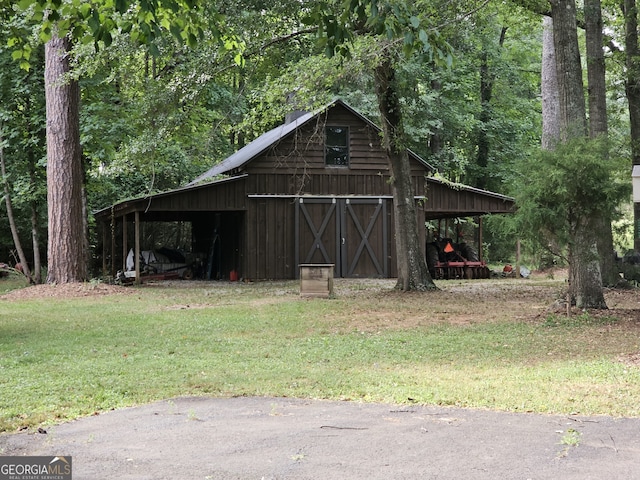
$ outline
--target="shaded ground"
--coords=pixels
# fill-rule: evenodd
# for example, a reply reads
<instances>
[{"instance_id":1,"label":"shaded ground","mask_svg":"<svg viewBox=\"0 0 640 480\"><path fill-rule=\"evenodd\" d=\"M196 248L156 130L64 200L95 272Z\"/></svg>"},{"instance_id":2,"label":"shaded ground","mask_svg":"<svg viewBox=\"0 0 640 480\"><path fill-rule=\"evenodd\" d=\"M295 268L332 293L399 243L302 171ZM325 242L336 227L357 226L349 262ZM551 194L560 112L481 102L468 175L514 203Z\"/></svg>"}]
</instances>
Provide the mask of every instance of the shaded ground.
<instances>
[{"instance_id":1,"label":"shaded ground","mask_svg":"<svg viewBox=\"0 0 640 480\"><path fill-rule=\"evenodd\" d=\"M72 455L74 480L113 479L297 479L489 479L640 479L640 419L595 418L499 413L489 411L265 398L179 398L141 407L121 410L49 428L47 433L23 433L0 436L0 452L4 455Z\"/></svg>"}]
</instances>

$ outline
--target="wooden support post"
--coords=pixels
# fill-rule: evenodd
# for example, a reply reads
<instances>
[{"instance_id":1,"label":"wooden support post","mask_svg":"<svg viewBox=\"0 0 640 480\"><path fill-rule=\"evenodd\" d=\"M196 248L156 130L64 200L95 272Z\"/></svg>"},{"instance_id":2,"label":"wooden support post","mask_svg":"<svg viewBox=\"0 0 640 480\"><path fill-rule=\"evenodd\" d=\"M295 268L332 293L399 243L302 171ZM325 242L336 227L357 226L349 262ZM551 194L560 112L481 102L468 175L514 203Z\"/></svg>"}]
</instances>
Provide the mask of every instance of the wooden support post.
<instances>
[{"instance_id":1,"label":"wooden support post","mask_svg":"<svg viewBox=\"0 0 640 480\"><path fill-rule=\"evenodd\" d=\"M479 216L481 217L478 217L478 260L482 262L483 260L483 217Z\"/></svg>"},{"instance_id":2,"label":"wooden support post","mask_svg":"<svg viewBox=\"0 0 640 480\"><path fill-rule=\"evenodd\" d=\"M106 276L108 272L107 269L107 230L107 222L99 222L102 230L102 276Z\"/></svg>"},{"instance_id":3,"label":"wooden support post","mask_svg":"<svg viewBox=\"0 0 640 480\"><path fill-rule=\"evenodd\" d=\"M111 221L111 275L114 280L116 275L115 254L115 248L116 244L115 239L116 221L115 217L112 212Z\"/></svg>"},{"instance_id":4,"label":"wooden support post","mask_svg":"<svg viewBox=\"0 0 640 480\"><path fill-rule=\"evenodd\" d=\"M521 244L520 239L517 240L516 249L516 268L515 272L516 274L516 278L521 278L520 270L521 254Z\"/></svg>"},{"instance_id":5,"label":"wooden support post","mask_svg":"<svg viewBox=\"0 0 640 480\"><path fill-rule=\"evenodd\" d=\"M135 283L139 285L140 283L141 285L140 270L140 216L139 211L135 211L135 247L134 253L135 257L135 268L136 278Z\"/></svg>"},{"instance_id":6,"label":"wooden support post","mask_svg":"<svg viewBox=\"0 0 640 480\"><path fill-rule=\"evenodd\" d=\"M126 213L122 218L122 224L123 222L122 229L122 271L125 272L127 271L126 261L128 252L128 234L127 227L128 229L127 218Z\"/></svg>"}]
</instances>

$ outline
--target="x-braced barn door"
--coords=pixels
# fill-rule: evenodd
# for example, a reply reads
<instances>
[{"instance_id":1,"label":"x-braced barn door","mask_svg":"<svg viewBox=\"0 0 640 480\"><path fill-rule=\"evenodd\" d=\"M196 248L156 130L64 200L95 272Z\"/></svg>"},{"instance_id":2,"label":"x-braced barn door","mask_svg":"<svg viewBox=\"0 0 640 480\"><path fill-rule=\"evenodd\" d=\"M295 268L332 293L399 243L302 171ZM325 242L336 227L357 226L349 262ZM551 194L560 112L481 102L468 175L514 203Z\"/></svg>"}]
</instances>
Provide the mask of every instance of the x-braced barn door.
<instances>
[{"instance_id":1,"label":"x-braced barn door","mask_svg":"<svg viewBox=\"0 0 640 480\"><path fill-rule=\"evenodd\" d=\"M335 277L388 277L388 236L387 203L385 199L379 198L372 199L328 198L299 198L296 202L295 216L297 237L295 245L297 263L335 263Z\"/></svg>"}]
</instances>

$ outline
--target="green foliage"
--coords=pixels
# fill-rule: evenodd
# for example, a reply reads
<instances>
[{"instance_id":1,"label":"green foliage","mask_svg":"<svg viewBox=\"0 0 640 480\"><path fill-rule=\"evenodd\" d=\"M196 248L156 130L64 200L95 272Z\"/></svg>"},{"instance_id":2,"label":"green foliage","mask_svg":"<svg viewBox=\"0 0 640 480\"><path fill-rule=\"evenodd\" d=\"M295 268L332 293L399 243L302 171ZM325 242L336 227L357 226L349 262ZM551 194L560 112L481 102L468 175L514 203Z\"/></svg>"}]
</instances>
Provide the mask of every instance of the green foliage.
<instances>
[{"instance_id":1,"label":"green foliage","mask_svg":"<svg viewBox=\"0 0 640 480\"><path fill-rule=\"evenodd\" d=\"M541 150L522 165L516 200L518 208L515 224L518 232L532 244L544 249L549 249L551 245L556 251L569 243L571 230L577 219L594 215L603 212L614 212L623 199L628 198L630 191L625 160L609 153L609 144L604 140L575 139L564 144L558 145L555 151Z\"/></svg>"},{"instance_id":2,"label":"green foliage","mask_svg":"<svg viewBox=\"0 0 640 480\"><path fill-rule=\"evenodd\" d=\"M100 45L110 46L115 32L120 31L131 36L133 41L149 45L152 53L158 53L153 41L164 36L164 32L169 32L177 39L192 47L205 36L205 26L202 22L202 11L213 8L211 3L194 0L111 0L84 2L73 0L22 0L17 3L19 9L34 23L40 25L39 39L45 43L55 30L59 36L69 35L75 40L81 43L94 43L97 49ZM222 38L219 27L223 18L214 13L207 16L211 21L206 27L216 37ZM19 37L12 37L11 44L23 46L18 58L27 58L28 46L20 41Z\"/></svg>"},{"instance_id":3,"label":"green foliage","mask_svg":"<svg viewBox=\"0 0 640 480\"><path fill-rule=\"evenodd\" d=\"M423 55L430 61L440 64L450 65L452 61L450 46L433 25L425 25L428 17L420 16L415 4L402 1L357 0L317 1L304 21L310 25L317 25L319 41L327 56L339 55L347 58L351 56L350 45L357 35L375 35L389 40L402 39L402 52L408 57L416 53Z\"/></svg>"},{"instance_id":4,"label":"green foliage","mask_svg":"<svg viewBox=\"0 0 640 480\"><path fill-rule=\"evenodd\" d=\"M11 29L21 24L16 20L0 25L0 136L3 143L3 152L13 210L21 243L29 258L31 239L32 217L35 213L36 225L46 225L46 192L45 169L46 165L45 132L44 66L43 49L40 45L30 52L31 71L21 69L10 49L2 47L10 33ZM0 205L0 215L3 219L0 223L0 261L15 263L10 253L15 247L5 215L4 188L4 183L0 188L3 193Z\"/></svg>"}]
</instances>

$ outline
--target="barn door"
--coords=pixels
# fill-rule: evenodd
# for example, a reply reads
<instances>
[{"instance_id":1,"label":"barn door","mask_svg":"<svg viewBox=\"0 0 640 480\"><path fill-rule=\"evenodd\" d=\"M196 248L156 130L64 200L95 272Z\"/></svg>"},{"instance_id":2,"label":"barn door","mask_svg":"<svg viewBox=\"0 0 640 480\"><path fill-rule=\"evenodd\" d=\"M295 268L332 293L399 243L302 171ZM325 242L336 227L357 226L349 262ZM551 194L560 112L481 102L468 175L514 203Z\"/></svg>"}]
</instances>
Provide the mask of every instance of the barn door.
<instances>
[{"instance_id":1,"label":"barn door","mask_svg":"<svg viewBox=\"0 0 640 480\"><path fill-rule=\"evenodd\" d=\"M341 247L342 277L388 277L388 237L386 201L381 199L342 199L341 230Z\"/></svg>"},{"instance_id":2,"label":"barn door","mask_svg":"<svg viewBox=\"0 0 640 480\"><path fill-rule=\"evenodd\" d=\"M296 201L295 217L297 236L295 245L297 263L335 263L335 277L388 277L388 234L386 201L383 199L301 198Z\"/></svg>"}]
</instances>

